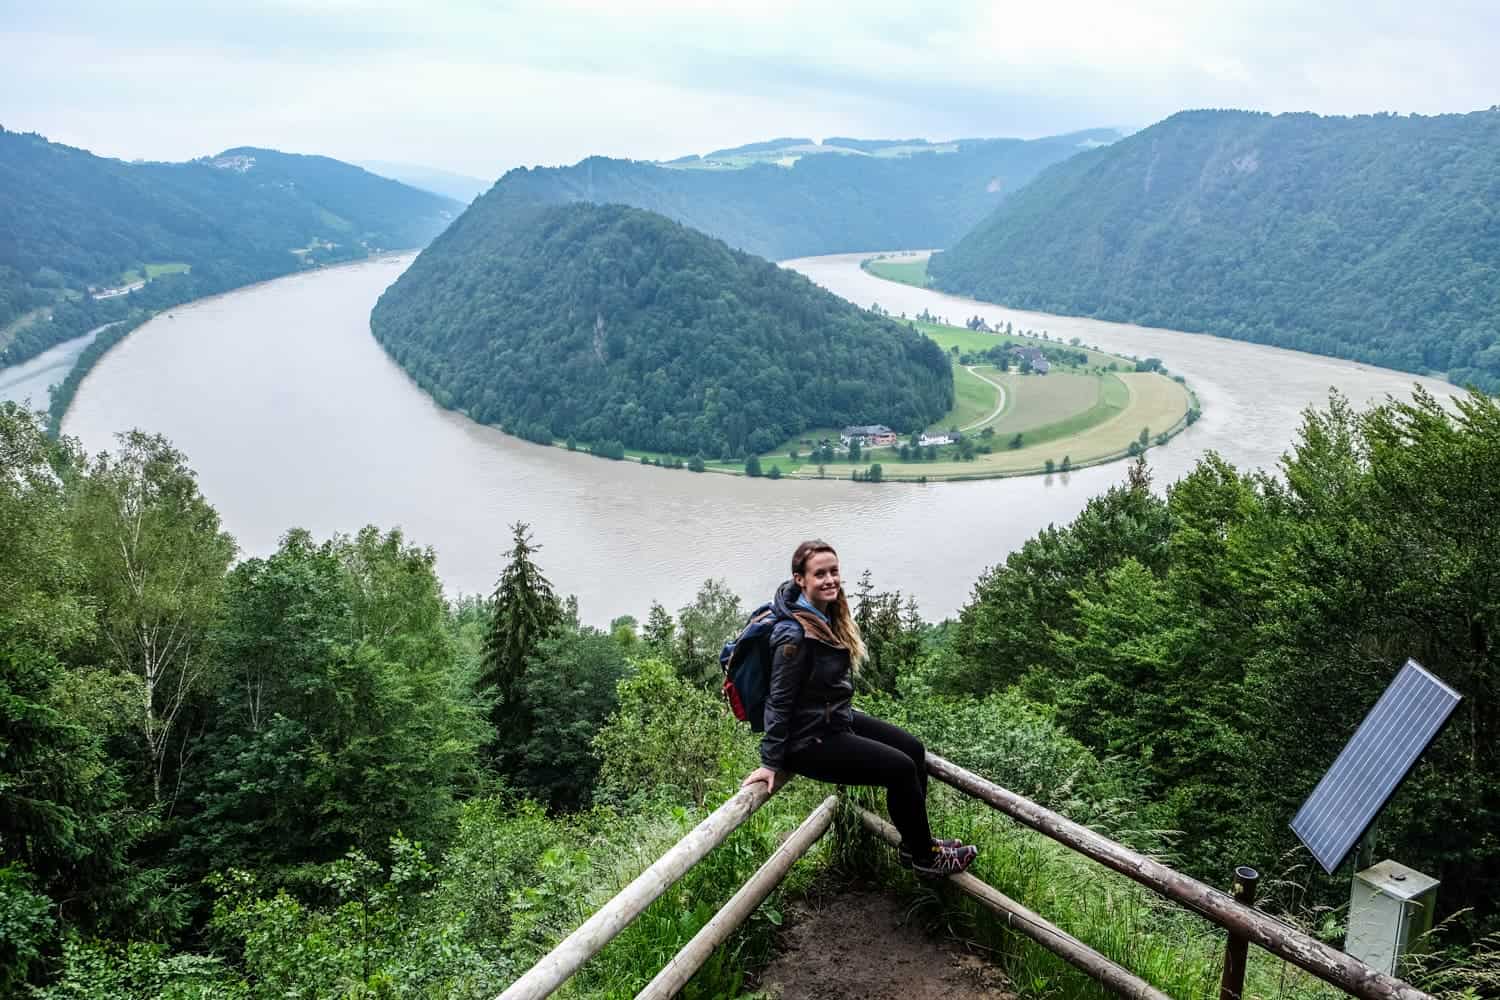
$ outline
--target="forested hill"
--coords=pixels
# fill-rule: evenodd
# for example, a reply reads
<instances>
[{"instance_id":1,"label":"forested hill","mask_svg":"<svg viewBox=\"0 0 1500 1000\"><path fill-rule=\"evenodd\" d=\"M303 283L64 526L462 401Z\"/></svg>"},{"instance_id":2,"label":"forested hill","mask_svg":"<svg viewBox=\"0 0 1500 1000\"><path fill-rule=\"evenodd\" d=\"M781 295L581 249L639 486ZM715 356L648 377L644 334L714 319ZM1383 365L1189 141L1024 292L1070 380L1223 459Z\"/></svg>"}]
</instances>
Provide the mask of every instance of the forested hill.
<instances>
[{"instance_id":1,"label":"forested hill","mask_svg":"<svg viewBox=\"0 0 1500 1000\"><path fill-rule=\"evenodd\" d=\"M545 203L582 201L625 204L659 213L728 242L731 246L772 259L861 250L950 246L1004 199L1048 166L1092 146L1118 138L1114 130L1097 130L1035 140L1003 139L968 140L911 155L868 155L848 147L844 152L800 156L789 167L758 161L738 169L669 167L650 163L594 157L565 168L513 169L470 212L487 215L513 194ZM755 152L770 142L716 152L709 157ZM703 162L692 156L674 163ZM803 143L808 140L787 139L779 143Z\"/></svg>"},{"instance_id":2,"label":"forested hill","mask_svg":"<svg viewBox=\"0 0 1500 1000\"><path fill-rule=\"evenodd\" d=\"M950 363L935 343L902 325L861 310L798 275L653 213L616 205L518 205L496 226L469 213L429 247L379 301L370 318L375 335L398 362L442 403L535 441L569 438L708 457L765 451L811 427L880 422L905 432L940 418L953 403Z\"/></svg>"},{"instance_id":3,"label":"forested hill","mask_svg":"<svg viewBox=\"0 0 1500 1000\"><path fill-rule=\"evenodd\" d=\"M313 263L357 259L376 249L410 248L425 244L460 213L462 205L332 159L242 147L186 163L127 163L51 142L38 135L0 131L0 365L16 363L92 325L121 318L129 309L167 304L295 271ZM87 290L127 286L148 277L151 283L133 295L95 301Z\"/></svg>"},{"instance_id":4,"label":"forested hill","mask_svg":"<svg viewBox=\"0 0 1500 1000\"><path fill-rule=\"evenodd\" d=\"M1415 371L1445 373L1454 381L1500 390L1500 111L1434 117L1271 115L1233 111L1184 111L1129 138L1053 166L929 267L938 288L1019 307L1208 332Z\"/></svg>"}]
</instances>

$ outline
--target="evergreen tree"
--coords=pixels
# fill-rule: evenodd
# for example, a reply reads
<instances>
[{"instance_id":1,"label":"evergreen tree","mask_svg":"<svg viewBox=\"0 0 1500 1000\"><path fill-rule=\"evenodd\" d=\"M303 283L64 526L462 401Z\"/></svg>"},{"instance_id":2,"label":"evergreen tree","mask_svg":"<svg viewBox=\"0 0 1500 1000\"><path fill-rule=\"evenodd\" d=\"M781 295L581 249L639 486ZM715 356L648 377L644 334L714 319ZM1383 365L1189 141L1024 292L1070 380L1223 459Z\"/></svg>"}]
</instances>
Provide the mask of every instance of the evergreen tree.
<instances>
[{"instance_id":1,"label":"evergreen tree","mask_svg":"<svg viewBox=\"0 0 1500 1000\"><path fill-rule=\"evenodd\" d=\"M643 639L653 655L672 663L676 628L673 618L663 605L653 601L644 628Z\"/></svg>"},{"instance_id":2,"label":"evergreen tree","mask_svg":"<svg viewBox=\"0 0 1500 1000\"><path fill-rule=\"evenodd\" d=\"M491 626L485 642L483 664L478 683L479 689L493 692L494 706L491 716L501 748L518 745L527 737L530 728L520 695L527 661L563 619L563 606L533 559L540 546L532 543L527 522L517 522L512 526L513 546L492 597L494 611Z\"/></svg>"},{"instance_id":3,"label":"evergreen tree","mask_svg":"<svg viewBox=\"0 0 1500 1000\"><path fill-rule=\"evenodd\" d=\"M875 594L871 572L867 567L861 574L858 585L854 595L855 603L853 614L855 622L863 634L868 634L876 611Z\"/></svg>"}]
</instances>

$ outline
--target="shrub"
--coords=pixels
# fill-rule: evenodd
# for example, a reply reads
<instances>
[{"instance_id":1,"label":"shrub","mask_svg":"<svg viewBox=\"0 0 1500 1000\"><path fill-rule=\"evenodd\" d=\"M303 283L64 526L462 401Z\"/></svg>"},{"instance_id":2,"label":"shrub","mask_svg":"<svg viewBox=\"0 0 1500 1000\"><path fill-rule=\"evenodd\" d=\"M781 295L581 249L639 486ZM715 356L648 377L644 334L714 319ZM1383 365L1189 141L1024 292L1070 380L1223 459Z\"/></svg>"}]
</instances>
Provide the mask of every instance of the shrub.
<instances>
[{"instance_id":1,"label":"shrub","mask_svg":"<svg viewBox=\"0 0 1500 1000\"><path fill-rule=\"evenodd\" d=\"M671 666L655 658L640 661L634 674L621 681L617 687L619 707L593 740L594 752L602 762L595 796L607 801L624 802L643 789L663 788L701 807L713 782L743 751L743 742L748 730L732 717L719 699L677 677Z\"/></svg>"}]
</instances>

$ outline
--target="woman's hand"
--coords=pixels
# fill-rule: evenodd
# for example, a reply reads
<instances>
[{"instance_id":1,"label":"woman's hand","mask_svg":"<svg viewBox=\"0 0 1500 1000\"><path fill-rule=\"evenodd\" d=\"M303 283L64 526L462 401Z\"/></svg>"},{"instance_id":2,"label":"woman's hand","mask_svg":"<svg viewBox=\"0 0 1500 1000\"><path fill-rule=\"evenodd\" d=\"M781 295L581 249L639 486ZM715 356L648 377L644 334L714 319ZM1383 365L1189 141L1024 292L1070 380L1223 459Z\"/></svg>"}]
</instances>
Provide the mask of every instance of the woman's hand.
<instances>
[{"instance_id":1,"label":"woman's hand","mask_svg":"<svg viewBox=\"0 0 1500 1000\"><path fill-rule=\"evenodd\" d=\"M742 787L763 781L766 785L768 794L773 793L780 783L778 772L762 765L747 776L742 783Z\"/></svg>"}]
</instances>

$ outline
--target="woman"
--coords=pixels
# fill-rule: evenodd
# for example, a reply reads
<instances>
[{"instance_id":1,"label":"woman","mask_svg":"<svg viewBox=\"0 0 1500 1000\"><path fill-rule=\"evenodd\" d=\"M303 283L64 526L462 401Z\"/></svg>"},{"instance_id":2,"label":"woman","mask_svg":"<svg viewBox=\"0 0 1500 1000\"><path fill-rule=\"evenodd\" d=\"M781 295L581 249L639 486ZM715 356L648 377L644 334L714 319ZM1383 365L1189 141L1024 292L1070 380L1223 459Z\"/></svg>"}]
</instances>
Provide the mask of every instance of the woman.
<instances>
[{"instance_id":1,"label":"woman","mask_svg":"<svg viewBox=\"0 0 1500 1000\"><path fill-rule=\"evenodd\" d=\"M770 640L773 656L760 753L762 764L742 784L762 782L773 792L787 772L830 783L885 786L890 817L902 836L901 862L924 876L942 877L966 870L977 855L976 847L931 837L925 803L927 780L924 746L915 737L895 726L852 709L852 670L867 655L858 629L841 586L837 553L827 542L817 540L801 542L792 556L792 579L780 585L773 606L778 618Z\"/></svg>"}]
</instances>

